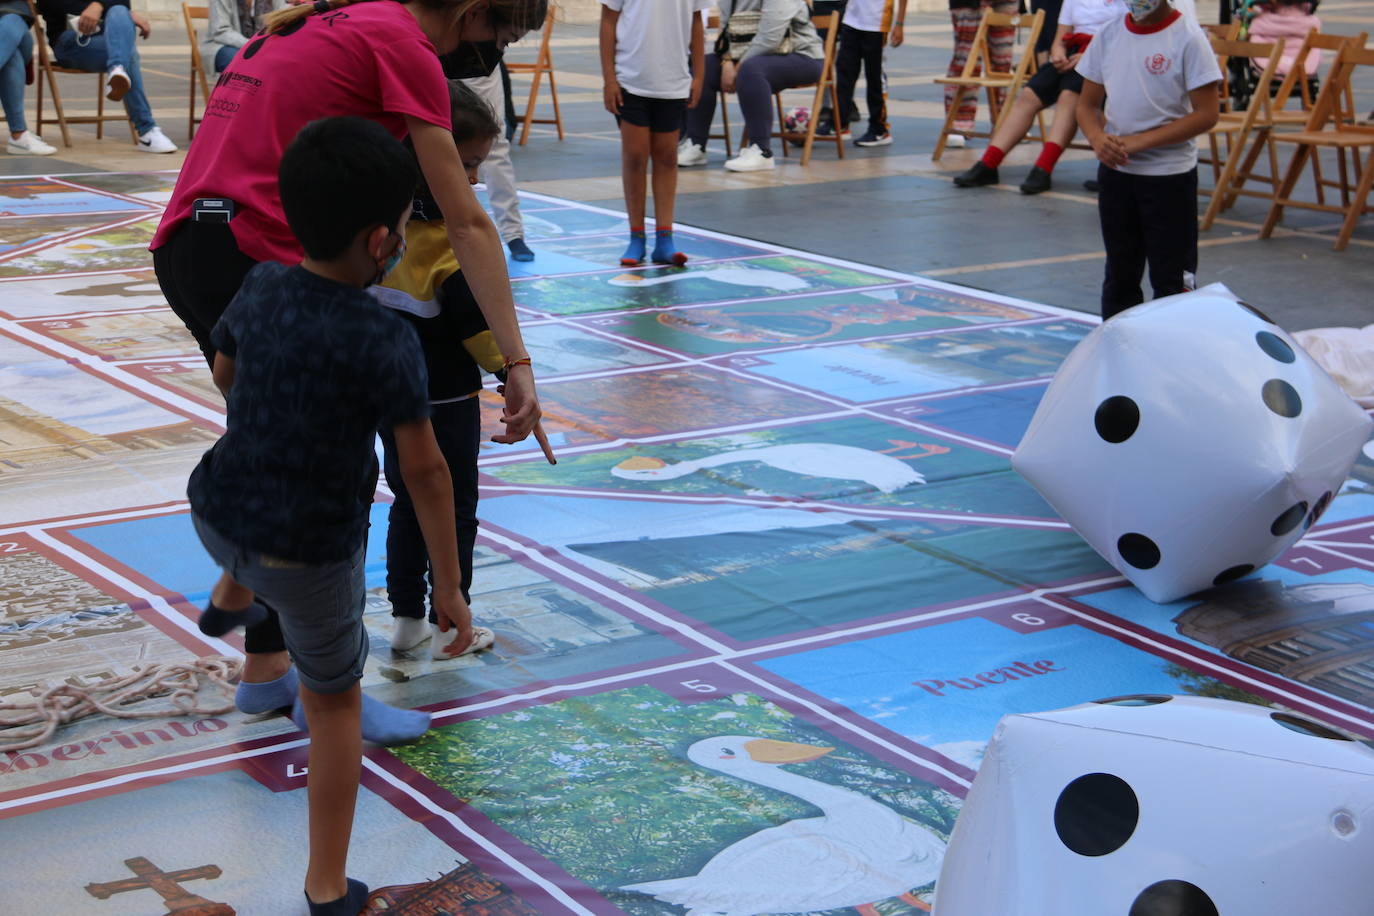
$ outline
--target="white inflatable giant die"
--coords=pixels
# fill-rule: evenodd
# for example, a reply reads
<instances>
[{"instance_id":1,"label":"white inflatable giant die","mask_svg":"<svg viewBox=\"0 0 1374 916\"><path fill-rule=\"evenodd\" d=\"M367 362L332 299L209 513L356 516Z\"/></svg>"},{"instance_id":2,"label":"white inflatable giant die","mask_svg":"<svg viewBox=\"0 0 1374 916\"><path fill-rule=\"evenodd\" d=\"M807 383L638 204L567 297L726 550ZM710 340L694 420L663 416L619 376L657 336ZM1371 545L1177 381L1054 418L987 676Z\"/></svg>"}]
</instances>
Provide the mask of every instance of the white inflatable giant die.
<instances>
[{"instance_id":1,"label":"white inflatable giant die","mask_svg":"<svg viewBox=\"0 0 1374 916\"><path fill-rule=\"evenodd\" d=\"M1368 916L1374 903L1374 749L1295 716L1228 700L1160 696L1118 698L1047 713L1006 716L1000 721L952 834L936 889L934 916L987 916L998 913L1051 916L1233 916L1237 914L1321 914L1325 916Z\"/></svg>"},{"instance_id":2,"label":"white inflatable giant die","mask_svg":"<svg viewBox=\"0 0 1374 916\"><path fill-rule=\"evenodd\" d=\"M1287 334L1220 285L1165 298L1121 312L1087 335L1061 365L1011 463L1093 548L1155 602L1165 602L1242 577L1281 554L1317 520L1346 479L1371 431L1371 419Z\"/></svg>"}]
</instances>

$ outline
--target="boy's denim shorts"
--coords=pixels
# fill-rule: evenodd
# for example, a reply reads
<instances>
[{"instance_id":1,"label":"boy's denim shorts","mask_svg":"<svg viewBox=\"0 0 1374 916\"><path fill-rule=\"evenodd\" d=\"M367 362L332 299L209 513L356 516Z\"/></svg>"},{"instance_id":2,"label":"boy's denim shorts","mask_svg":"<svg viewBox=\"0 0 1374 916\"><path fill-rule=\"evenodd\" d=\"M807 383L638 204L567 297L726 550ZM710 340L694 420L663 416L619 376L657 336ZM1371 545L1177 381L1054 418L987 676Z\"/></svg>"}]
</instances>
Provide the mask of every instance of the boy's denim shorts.
<instances>
[{"instance_id":1,"label":"boy's denim shorts","mask_svg":"<svg viewBox=\"0 0 1374 916\"><path fill-rule=\"evenodd\" d=\"M364 563L365 547L361 546L352 558L346 561L315 565L280 559L232 544L193 512L192 521L208 553L223 570L278 613L286 645L297 666L301 682L316 693L341 693L361 679L368 650L368 639L363 623L365 596Z\"/></svg>"}]
</instances>

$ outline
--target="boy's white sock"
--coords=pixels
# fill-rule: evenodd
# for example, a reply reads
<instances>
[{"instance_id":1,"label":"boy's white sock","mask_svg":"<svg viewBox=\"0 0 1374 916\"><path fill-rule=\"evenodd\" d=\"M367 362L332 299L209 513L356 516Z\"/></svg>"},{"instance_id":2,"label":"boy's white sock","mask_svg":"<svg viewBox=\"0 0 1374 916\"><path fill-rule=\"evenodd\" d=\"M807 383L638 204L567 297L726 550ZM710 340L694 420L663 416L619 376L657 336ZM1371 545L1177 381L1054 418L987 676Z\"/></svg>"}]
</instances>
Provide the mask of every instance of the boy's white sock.
<instances>
[{"instance_id":1,"label":"boy's white sock","mask_svg":"<svg viewBox=\"0 0 1374 916\"><path fill-rule=\"evenodd\" d=\"M390 642L391 649L398 651L406 651L415 647L430 637L430 629L425 618L395 617L393 633Z\"/></svg>"}]
</instances>

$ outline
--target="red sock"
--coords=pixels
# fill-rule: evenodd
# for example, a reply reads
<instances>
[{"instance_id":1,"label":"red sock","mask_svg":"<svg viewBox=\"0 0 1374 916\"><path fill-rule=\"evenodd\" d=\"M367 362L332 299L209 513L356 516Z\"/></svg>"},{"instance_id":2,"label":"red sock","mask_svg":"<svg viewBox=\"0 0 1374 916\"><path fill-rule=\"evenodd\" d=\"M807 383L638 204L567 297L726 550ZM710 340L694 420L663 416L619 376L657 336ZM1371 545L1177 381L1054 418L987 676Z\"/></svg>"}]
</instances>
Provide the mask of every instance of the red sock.
<instances>
[{"instance_id":1,"label":"red sock","mask_svg":"<svg viewBox=\"0 0 1374 916\"><path fill-rule=\"evenodd\" d=\"M981 159L982 163L989 168L997 168L1003 160L1005 156L1005 151L995 146L990 144Z\"/></svg>"},{"instance_id":2,"label":"red sock","mask_svg":"<svg viewBox=\"0 0 1374 916\"><path fill-rule=\"evenodd\" d=\"M1064 147L1056 143L1050 142L1046 142L1035 164L1035 166L1047 172L1051 172L1054 168L1064 149Z\"/></svg>"}]
</instances>

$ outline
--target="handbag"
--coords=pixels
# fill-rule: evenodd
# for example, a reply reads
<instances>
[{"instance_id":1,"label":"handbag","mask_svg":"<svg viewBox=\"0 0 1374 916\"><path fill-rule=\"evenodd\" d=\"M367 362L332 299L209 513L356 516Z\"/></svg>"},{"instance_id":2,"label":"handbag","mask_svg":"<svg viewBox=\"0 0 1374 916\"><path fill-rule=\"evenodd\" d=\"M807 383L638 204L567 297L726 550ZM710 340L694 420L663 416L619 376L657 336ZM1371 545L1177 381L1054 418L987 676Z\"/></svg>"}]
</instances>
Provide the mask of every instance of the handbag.
<instances>
[{"instance_id":1,"label":"handbag","mask_svg":"<svg viewBox=\"0 0 1374 916\"><path fill-rule=\"evenodd\" d=\"M727 22L717 38L715 48L717 55L723 60L737 61L743 57L758 31L762 10L754 10L739 10L732 12ZM790 54L793 50L793 38L790 26L773 54Z\"/></svg>"}]
</instances>

